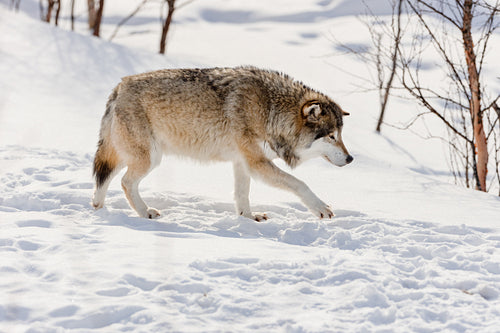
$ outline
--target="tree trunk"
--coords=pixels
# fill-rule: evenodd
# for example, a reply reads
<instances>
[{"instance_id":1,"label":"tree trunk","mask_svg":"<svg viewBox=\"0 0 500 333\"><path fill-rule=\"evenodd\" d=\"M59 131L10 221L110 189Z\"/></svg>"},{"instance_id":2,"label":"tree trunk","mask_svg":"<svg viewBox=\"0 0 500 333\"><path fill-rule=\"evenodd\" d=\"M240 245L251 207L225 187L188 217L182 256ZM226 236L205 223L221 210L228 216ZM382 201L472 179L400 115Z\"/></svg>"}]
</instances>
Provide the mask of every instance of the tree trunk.
<instances>
[{"instance_id":1,"label":"tree trunk","mask_svg":"<svg viewBox=\"0 0 500 333\"><path fill-rule=\"evenodd\" d=\"M463 9L463 16L462 35L464 46L465 57L466 61L469 79L469 86L471 93L470 106L470 110L473 128L475 152L477 168L477 173L476 186L478 190L486 191L486 181L488 157L488 150L486 137L483 124L483 115L481 111L481 96L479 76L476 65L476 56L474 50L474 45L471 30L471 26L473 15L472 10L473 4L473 0L464 0Z\"/></svg>"},{"instance_id":2,"label":"tree trunk","mask_svg":"<svg viewBox=\"0 0 500 333\"><path fill-rule=\"evenodd\" d=\"M11 0L11 3L10 8L15 10L18 11L19 11L20 1L22 0Z\"/></svg>"},{"instance_id":3,"label":"tree trunk","mask_svg":"<svg viewBox=\"0 0 500 333\"><path fill-rule=\"evenodd\" d=\"M166 44L166 39L171 21L172 19L173 13L175 9L174 4L175 4L175 0L166 0L168 4L168 14L163 26L160 44L160 54L165 54Z\"/></svg>"},{"instance_id":4,"label":"tree trunk","mask_svg":"<svg viewBox=\"0 0 500 333\"><path fill-rule=\"evenodd\" d=\"M55 1L53 0L48 0L48 4L47 11L45 17L45 21L49 24L52 16L52 11L55 4Z\"/></svg>"},{"instance_id":5,"label":"tree trunk","mask_svg":"<svg viewBox=\"0 0 500 333\"><path fill-rule=\"evenodd\" d=\"M385 113L389 96L396 70L398 60L398 56L399 46L401 38L401 22L402 4L402 0L399 0L397 6L397 17L396 36L394 36L394 48L391 61L391 67L390 76L385 87L383 99L381 104L381 108L378 121L377 123L376 130L379 134L381 131L381 127Z\"/></svg>"},{"instance_id":6,"label":"tree trunk","mask_svg":"<svg viewBox=\"0 0 500 333\"><path fill-rule=\"evenodd\" d=\"M103 10L104 4L104 0L99 0L99 7L96 14L95 19L93 30L93 35L99 37L100 35L100 27L102 19Z\"/></svg>"},{"instance_id":7,"label":"tree trunk","mask_svg":"<svg viewBox=\"0 0 500 333\"><path fill-rule=\"evenodd\" d=\"M71 0L71 30L74 31L74 25L75 17L74 13L75 5L75 0Z\"/></svg>"},{"instance_id":8,"label":"tree trunk","mask_svg":"<svg viewBox=\"0 0 500 333\"><path fill-rule=\"evenodd\" d=\"M58 26L58 23L60 14L61 6L61 0L57 0L56 3L57 3L57 7L55 19L55 25Z\"/></svg>"},{"instance_id":9,"label":"tree trunk","mask_svg":"<svg viewBox=\"0 0 500 333\"><path fill-rule=\"evenodd\" d=\"M95 25L96 12L95 9L95 1L93 0L89 0L87 1L88 5L88 23L89 29L93 29Z\"/></svg>"}]
</instances>

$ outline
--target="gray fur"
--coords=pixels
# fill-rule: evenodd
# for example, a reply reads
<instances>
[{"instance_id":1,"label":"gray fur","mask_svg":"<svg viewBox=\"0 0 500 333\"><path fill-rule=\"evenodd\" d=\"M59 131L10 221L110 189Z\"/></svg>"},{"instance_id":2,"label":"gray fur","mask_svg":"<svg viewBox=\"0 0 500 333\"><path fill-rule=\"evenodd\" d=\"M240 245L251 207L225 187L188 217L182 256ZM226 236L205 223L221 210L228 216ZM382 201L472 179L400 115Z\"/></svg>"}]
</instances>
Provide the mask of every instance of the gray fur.
<instances>
[{"instance_id":1,"label":"gray fur","mask_svg":"<svg viewBox=\"0 0 500 333\"><path fill-rule=\"evenodd\" d=\"M340 133L343 125L342 117L346 113L326 95L312 89L282 73L250 67L231 68L168 69L125 77L110 96L102 122L99 145L94 164L94 171L97 182L93 203L96 208L102 207L107 186L116 170L125 166L129 168L121 183L131 204L141 216L152 217L159 215L158 211L147 207L138 194L137 188L139 181L159 162L162 153L189 156L198 160L213 160L232 161L238 170L235 174L237 184L247 178L244 174L262 179L268 183L295 192L317 216L332 216L331 210L309 190L305 184L280 170L265 155L261 146L268 146L291 167L297 166L302 160L301 154L319 141L329 144L336 149L335 155L325 153L324 157L329 161L349 155L340 138L333 140L327 137L333 133ZM259 219L247 208L248 193L240 193L240 199L236 198L238 214ZM236 184L236 188L246 192L247 187ZM345 165L345 161L339 161L337 165ZM98 166L106 166L101 171Z\"/></svg>"}]
</instances>

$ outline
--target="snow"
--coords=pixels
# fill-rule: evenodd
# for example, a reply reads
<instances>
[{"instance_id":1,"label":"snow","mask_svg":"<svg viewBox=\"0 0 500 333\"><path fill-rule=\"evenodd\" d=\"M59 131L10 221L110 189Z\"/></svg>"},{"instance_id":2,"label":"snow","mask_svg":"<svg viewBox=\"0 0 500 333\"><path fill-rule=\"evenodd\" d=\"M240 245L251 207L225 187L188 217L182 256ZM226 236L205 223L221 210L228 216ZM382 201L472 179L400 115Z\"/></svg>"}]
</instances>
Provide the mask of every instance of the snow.
<instances>
[{"instance_id":1,"label":"snow","mask_svg":"<svg viewBox=\"0 0 500 333\"><path fill-rule=\"evenodd\" d=\"M378 104L375 93L350 94L354 81L345 70L363 74L364 66L351 57L326 57L335 50L329 36L333 30L341 35L359 32L351 42L367 45L367 36L361 34L362 26L353 15L362 12L360 3L343 1L294 1L295 8L284 1L269 3L218 0L210 3L196 1L177 11L166 57L157 55L158 9L152 4L120 31L113 43L87 36L81 16L75 33L68 31L68 19L64 16L60 29L38 22L36 2L21 1L21 13L10 12L5 1L0 4L0 191L0 332L107 332L128 331L147 332L238 331L333 332L410 331L419 332L464 331L495 332L500 325L500 199L496 196L465 189L451 184L442 145L388 127L382 136L373 133ZM291 172L308 184L324 200L333 204L335 219L318 221L294 196L253 181L250 201L255 210L269 213L270 220L260 223L236 216L233 211L231 164L202 164L169 156L141 185L145 200L163 214L159 220L140 219L128 205L117 178L111 186L105 209L94 211L89 204L93 189L91 166L100 122L107 96L122 76L159 68L228 65L250 64L282 70L335 98L352 115L346 119L343 138L355 161L347 167L335 168L321 160L310 161ZM110 36L118 20L136 7L133 0L107 6L102 35ZM410 100L393 100L387 115L397 122L416 109ZM497 64L487 63L485 68L498 72Z\"/></svg>"}]
</instances>

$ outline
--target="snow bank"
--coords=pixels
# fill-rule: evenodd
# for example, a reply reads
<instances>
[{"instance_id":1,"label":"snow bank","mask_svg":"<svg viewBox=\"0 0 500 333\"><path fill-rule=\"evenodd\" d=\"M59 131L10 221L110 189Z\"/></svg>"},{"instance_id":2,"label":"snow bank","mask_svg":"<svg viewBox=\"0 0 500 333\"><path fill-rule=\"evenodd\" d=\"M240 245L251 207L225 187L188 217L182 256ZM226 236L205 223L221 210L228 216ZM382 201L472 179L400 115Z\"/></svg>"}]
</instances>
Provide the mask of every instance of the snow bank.
<instances>
[{"instance_id":1,"label":"snow bank","mask_svg":"<svg viewBox=\"0 0 500 333\"><path fill-rule=\"evenodd\" d=\"M189 47L187 42L167 58L50 27L21 14L13 14L0 5L0 73L0 118L0 332L232 331L341 332L372 331L496 331L500 324L500 233L498 229L500 202L495 196L462 189L439 181L439 165L414 156L439 153L439 149L400 135L397 141L373 135L370 120L374 112L358 107L377 104L373 96L356 97L342 96L343 103L359 109L347 121L344 138L356 158L354 164L338 170L320 161L310 161L293 172L308 183L323 199L334 204L335 219L317 221L295 197L258 183L252 185L251 199L257 211L267 211L271 219L261 224L233 214L231 169L228 164L202 165L169 157L141 186L146 201L161 211L162 217L154 221L137 218L127 203L117 180L112 184L105 209L95 212L89 204L92 193L91 166L100 120L107 95L122 75L163 67L234 64L256 55L242 49L229 51L226 59L211 62L211 48L200 45L199 54L181 56ZM328 47L324 39L310 35L315 23L295 22L263 22L270 30L252 30L245 36L243 27L233 29L246 37L272 35L277 49L253 60L253 64L281 62L281 68L329 92L337 88L329 85L328 75L345 76L309 55L308 41ZM206 23L206 9L195 7L196 23L186 24L187 30L203 27L205 38L238 23ZM290 44L282 31L294 31L306 44ZM316 23L339 25L351 20L345 16ZM307 10L314 11L319 6L333 6L336 2L318 1ZM277 55L308 49L293 59ZM258 15L271 17L280 13L274 7ZM407 149L416 144L424 150L416 153ZM290 16L297 12L290 9L279 15ZM221 42L212 36L212 44ZM303 69L307 62L313 69Z\"/></svg>"}]
</instances>

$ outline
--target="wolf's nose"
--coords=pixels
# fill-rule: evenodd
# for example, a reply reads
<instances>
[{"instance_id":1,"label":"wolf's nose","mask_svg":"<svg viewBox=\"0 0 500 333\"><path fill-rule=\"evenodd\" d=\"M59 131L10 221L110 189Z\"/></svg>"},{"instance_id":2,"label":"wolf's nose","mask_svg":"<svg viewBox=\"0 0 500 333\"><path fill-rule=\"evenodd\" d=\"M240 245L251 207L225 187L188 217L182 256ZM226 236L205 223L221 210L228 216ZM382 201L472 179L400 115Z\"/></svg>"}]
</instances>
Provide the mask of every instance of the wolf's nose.
<instances>
[{"instance_id":1,"label":"wolf's nose","mask_svg":"<svg viewBox=\"0 0 500 333\"><path fill-rule=\"evenodd\" d=\"M350 155L348 155L346 159L347 164L351 163L353 161L353 157Z\"/></svg>"}]
</instances>

